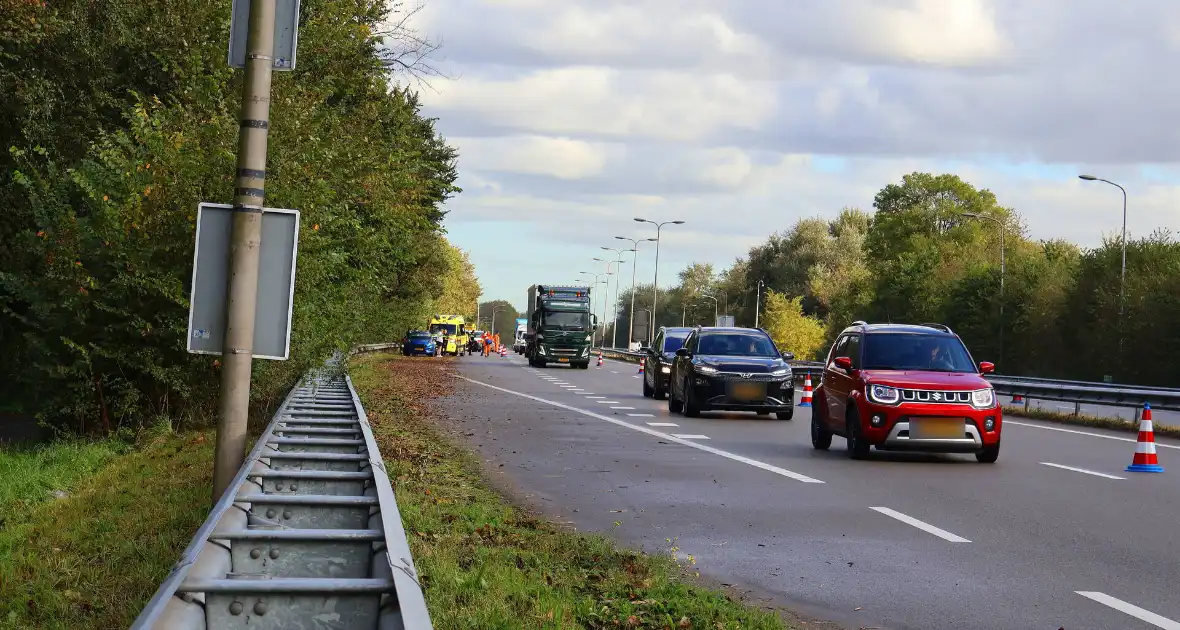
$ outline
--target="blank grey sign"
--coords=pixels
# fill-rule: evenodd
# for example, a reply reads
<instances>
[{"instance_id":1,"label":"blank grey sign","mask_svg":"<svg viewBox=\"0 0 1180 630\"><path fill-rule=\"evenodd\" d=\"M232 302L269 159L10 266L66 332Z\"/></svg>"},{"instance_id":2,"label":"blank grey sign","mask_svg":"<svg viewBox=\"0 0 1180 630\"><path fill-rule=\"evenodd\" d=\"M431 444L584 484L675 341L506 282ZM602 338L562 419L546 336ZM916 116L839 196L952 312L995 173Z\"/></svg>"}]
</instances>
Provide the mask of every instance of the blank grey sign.
<instances>
[{"instance_id":1,"label":"blank grey sign","mask_svg":"<svg viewBox=\"0 0 1180 630\"><path fill-rule=\"evenodd\" d=\"M295 210L266 208L263 215L253 350L253 358L283 360L288 359L300 213ZM225 204L200 203L198 209L188 336L189 353L219 355L223 353L227 309L231 235L233 218L232 206Z\"/></svg>"},{"instance_id":2,"label":"blank grey sign","mask_svg":"<svg viewBox=\"0 0 1180 630\"><path fill-rule=\"evenodd\" d=\"M295 67L300 6L299 0L276 0L275 13L273 59L272 68L276 71L292 71ZM244 68L246 59L248 28L251 0L233 0L231 10L231 29L228 54L228 66L235 68Z\"/></svg>"}]
</instances>

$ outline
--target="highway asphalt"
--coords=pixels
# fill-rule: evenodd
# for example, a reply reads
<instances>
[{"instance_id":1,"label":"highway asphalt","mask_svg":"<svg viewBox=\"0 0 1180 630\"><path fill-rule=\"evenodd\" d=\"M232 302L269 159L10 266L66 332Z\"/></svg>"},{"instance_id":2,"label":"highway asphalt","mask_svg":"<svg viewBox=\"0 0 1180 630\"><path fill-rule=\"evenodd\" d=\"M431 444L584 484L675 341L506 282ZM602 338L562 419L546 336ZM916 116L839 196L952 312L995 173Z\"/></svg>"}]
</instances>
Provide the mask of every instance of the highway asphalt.
<instances>
[{"instance_id":1,"label":"highway asphalt","mask_svg":"<svg viewBox=\"0 0 1180 630\"><path fill-rule=\"evenodd\" d=\"M654 552L674 547L707 577L765 594L779 604L852 628L911 629L1180 629L1180 522L1179 443L1157 440L1163 474L1125 473L1135 448L1133 435L1006 417L1001 455L996 465L978 464L972 456L874 453L868 461L848 460L840 437L826 453L810 448L808 408L798 408L792 422L747 414L707 414L695 420L668 413L666 402L643 398L635 364L609 361L601 369L529 368L520 356L460 358L461 392L448 401L454 425L504 483L527 497L551 516L584 530L607 532L622 543Z\"/></svg>"}]
</instances>

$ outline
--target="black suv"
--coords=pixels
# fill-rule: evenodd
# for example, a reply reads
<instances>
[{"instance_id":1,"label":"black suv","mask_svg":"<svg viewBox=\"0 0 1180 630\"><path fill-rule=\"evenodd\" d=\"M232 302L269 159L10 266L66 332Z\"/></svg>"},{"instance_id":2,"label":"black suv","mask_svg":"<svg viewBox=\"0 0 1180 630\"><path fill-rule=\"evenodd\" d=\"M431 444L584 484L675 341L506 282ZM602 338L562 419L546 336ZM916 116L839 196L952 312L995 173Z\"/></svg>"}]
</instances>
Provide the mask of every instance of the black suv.
<instances>
[{"instance_id":1,"label":"black suv","mask_svg":"<svg viewBox=\"0 0 1180 630\"><path fill-rule=\"evenodd\" d=\"M653 397L657 400L663 400L669 390L669 382L672 365L676 357L675 353L683 346L687 337L694 329L690 327L661 327L651 347L646 349L646 355L642 360L644 364L643 393L644 397Z\"/></svg>"},{"instance_id":2,"label":"black suv","mask_svg":"<svg viewBox=\"0 0 1180 630\"><path fill-rule=\"evenodd\" d=\"M780 352L767 332L762 329L719 327L697 327L689 334L681 348L676 351L676 358L671 368L668 407L670 412L683 412L686 416L695 417L703 411L753 411L763 415L775 412L778 419L791 420L794 412L794 387L792 371L788 361L794 358L792 354Z\"/></svg>"}]
</instances>

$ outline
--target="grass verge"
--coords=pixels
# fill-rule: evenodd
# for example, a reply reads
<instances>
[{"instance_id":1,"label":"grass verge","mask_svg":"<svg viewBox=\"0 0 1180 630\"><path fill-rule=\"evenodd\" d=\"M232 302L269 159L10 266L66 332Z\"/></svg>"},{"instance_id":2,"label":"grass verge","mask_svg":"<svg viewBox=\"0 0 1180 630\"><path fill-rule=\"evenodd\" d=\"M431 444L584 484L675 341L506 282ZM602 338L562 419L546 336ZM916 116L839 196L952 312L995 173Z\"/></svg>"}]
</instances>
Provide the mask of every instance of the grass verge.
<instances>
[{"instance_id":1,"label":"grass verge","mask_svg":"<svg viewBox=\"0 0 1180 630\"><path fill-rule=\"evenodd\" d=\"M563 531L512 506L485 482L477 461L467 452L446 442L432 421L435 397L446 395L439 385L455 382L447 361L410 361L391 355L370 355L353 358L350 370L387 464L435 629L479 628L483 630L526 628L762 629L791 628L778 613L745 606L722 593L694 584L690 572L668 556L654 556L616 548L607 538Z\"/></svg>"},{"instance_id":2,"label":"grass verge","mask_svg":"<svg viewBox=\"0 0 1180 630\"><path fill-rule=\"evenodd\" d=\"M211 483L212 433L196 432L184 434L155 434L134 445L112 441L89 443L61 443L33 450L0 451L0 628L111 629L128 627L174 564L194 532L207 515Z\"/></svg>"}]
</instances>

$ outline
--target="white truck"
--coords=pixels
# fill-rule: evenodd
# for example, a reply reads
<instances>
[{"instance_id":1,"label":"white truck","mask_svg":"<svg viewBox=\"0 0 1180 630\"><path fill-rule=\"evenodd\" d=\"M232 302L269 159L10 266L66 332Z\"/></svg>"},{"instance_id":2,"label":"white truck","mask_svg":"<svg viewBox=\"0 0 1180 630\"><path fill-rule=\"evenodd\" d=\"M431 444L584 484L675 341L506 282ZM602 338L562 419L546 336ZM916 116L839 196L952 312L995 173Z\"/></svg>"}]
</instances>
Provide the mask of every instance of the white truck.
<instances>
[{"instance_id":1,"label":"white truck","mask_svg":"<svg viewBox=\"0 0 1180 630\"><path fill-rule=\"evenodd\" d=\"M517 323L513 344L513 350L518 354L524 354L527 345L525 336L527 331L527 319L516 319L516 325Z\"/></svg>"}]
</instances>

